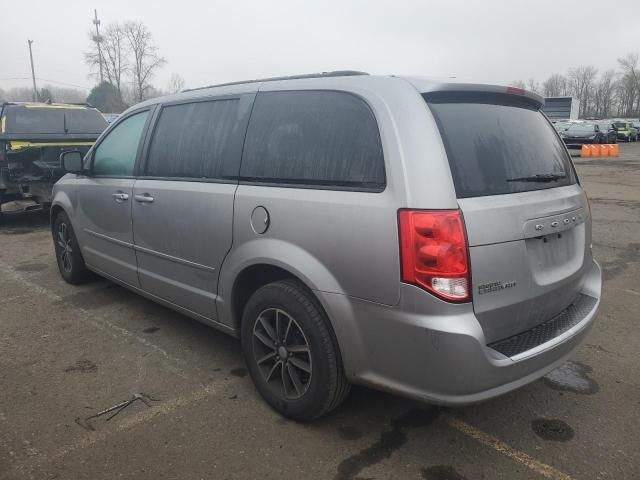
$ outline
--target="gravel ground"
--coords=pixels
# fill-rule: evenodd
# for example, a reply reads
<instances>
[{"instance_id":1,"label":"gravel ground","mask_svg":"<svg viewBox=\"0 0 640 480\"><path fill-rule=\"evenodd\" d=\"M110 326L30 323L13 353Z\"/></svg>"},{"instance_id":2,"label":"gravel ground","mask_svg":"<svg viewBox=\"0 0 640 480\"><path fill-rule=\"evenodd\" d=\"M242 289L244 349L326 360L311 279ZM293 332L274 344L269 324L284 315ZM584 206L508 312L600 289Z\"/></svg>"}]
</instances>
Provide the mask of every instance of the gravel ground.
<instances>
[{"instance_id":1,"label":"gravel ground","mask_svg":"<svg viewBox=\"0 0 640 480\"><path fill-rule=\"evenodd\" d=\"M281 418L261 401L247 375L236 340L102 280L78 288L64 284L57 272L46 215L10 218L0 228L0 479L159 479L444 479L640 479L640 328L640 144L622 145L620 159L575 159L578 171L591 200L594 222L593 250L604 271L605 281L601 312L591 335L570 362L543 379L497 399L467 408L441 409L362 388L354 388L349 398L335 413L313 424L298 424ZM139 399L110 420L86 418L131 397L135 393L144 393L147 404Z\"/></svg>"}]
</instances>

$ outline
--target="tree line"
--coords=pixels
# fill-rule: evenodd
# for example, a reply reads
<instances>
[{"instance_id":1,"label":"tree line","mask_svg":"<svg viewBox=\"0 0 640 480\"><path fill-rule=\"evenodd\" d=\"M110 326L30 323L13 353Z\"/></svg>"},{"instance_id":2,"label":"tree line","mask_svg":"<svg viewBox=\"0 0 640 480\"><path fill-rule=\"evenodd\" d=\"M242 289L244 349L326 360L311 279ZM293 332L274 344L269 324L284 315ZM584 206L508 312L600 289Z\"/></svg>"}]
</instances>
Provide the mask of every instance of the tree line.
<instances>
[{"instance_id":1,"label":"tree line","mask_svg":"<svg viewBox=\"0 0 640 480\"><path fill-rule=\"evenodd\" d=\"M105 113L120 113L129 106L149 98L178 92L184 89L184 81L179 75L173 74L166 88L157 88L151 82L157 71L167 63L166 59L160 55L159 50L153 39L152 33L144 23L136 21L126 21L109 23L97 39L94 33L89 33L89 47L83 57L90 70L90 75L97 80L97 85L88 92L73 88L63 88L46 84L37 90L37 100L41 102L89 103ZM32 101L34 91L29 87L15 87L5 90L0 89L0 100L21 101Z\"/></svg>"},{"instance_id":2,"label":"tree line","mask_svg":"<svg viewBox=\"0 0 640 480\"><path fill-rule=\"evenodd\" d=\"M94 33L89 33L90 47L85 54L85 61L93 75L99 80L102 75L102 81L91 92L88 97L88 102L105 112L120 112L127 106L156 96L181 91L184 87L184 82L179 75L172 74L167 90L160 90L152 85L151 81L158 69L167 63L166 59L159 54L159 49L154 42L152 33L143 22L135 21L125 21L109 23L97 39Z\"/></svg>"},{"instance_id":3,"label":"tree line","mask_svg":"<svg viewBox=\"0 0 640 480\"><path fill-rule=\"evenodd\" d=\"M579 100L579 114L580 118L591 117L605 118L618 117L640 117L640 74L639 57L637 53L630 53L623 57L618 59L618 69L610 69L599 73L595 66L585 65L569 69L566 75L555 73L541 83L532 78L527 83L521 80L512 82L513 86L533 91L545 97L564 96L573 96Z\"/></svg>"}]
</instances>

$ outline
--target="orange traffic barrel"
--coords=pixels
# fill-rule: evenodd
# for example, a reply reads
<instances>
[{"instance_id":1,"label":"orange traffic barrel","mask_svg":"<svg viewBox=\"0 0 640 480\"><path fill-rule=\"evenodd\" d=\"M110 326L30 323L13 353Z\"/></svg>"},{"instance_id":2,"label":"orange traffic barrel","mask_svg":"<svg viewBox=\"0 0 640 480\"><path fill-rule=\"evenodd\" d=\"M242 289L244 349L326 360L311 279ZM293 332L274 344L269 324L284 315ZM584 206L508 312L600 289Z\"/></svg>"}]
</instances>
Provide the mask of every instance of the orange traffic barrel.
<instances>
[{"instance_id":1,"label":"orange traffic barrel","mask_svg":"<svg viewBox=\"0 0 640 480\"><path fill-rule=\"evenodd\" d=\"M590 145L582 145L581 150L581 157L590 157L592 156L592 152L590 148Z\"/></svg>"},{"instance_id":2,"label":"orange traffic barrel","mask_svg":"<svg viewBox=\"0 0 640 480\"><path fill-rule=\"evenodd\" d=\"M614 157L618 157L619 155L619 146L617 143L615 144L610 145L610 156Z\"/></svg>"},{"instance_id":3,"label":"orange traffic barrel","mask_svg":"<svg viewBox=\"0 0 640 480\"><path fill-rule=\"evenodd\" d=\"M609 144L602 144L598 146L600 151L600 156L603 157L608 157L610 154Z\"/></svg>"}]
</instances>

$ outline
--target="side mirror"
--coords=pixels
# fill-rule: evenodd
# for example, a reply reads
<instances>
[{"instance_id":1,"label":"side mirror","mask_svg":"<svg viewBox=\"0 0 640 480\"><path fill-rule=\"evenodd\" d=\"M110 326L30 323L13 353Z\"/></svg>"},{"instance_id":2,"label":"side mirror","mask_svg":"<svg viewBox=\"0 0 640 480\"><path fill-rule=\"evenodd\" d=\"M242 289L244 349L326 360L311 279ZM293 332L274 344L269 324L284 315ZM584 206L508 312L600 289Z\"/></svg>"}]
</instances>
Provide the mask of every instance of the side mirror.
<instances>
[{"instance_id":1,"label":"side mirror","mask_svg":"<svg viewBox=\"0 0 640 480\"><path fill-rule=\"evenodd\" d=\"M83 172L83 156L81 152L77 150L62 152L60 156L60 161L61 165L65 172L79 174Z\"/></svg>"}]
</instances>

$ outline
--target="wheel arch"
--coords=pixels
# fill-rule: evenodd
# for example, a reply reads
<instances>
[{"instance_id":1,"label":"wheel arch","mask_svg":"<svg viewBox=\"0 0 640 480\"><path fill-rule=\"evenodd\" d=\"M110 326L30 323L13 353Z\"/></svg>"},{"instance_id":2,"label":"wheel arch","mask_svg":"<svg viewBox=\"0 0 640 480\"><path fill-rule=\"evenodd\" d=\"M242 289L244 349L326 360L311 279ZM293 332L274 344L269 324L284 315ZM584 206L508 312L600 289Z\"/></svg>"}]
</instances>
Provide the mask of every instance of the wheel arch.
<instances>
[{"instance_id":1,"label":"wheel arch","mask_svg":"<svg viewBox=\"0 0 640 480\"><path fill-rule=\"evenodd\" d=\"M235 329L240 326L239 304L248 299L248 295L264 284L288 277L296 280L312 293L314 297L322 307L332 323L333 321L326 305L321 301L321 296L313 292L320 291L344 294L343 290L338 281L325 266L309 252L294 244L278 239L261 238L249 241L234 249L229 253L221 268L218 292L218 317L221 322Z\"/></svg>"},{"instance_id":2,"label":"wheel arch","mask_svg":"<svg viewBox=\"0 0 640 480\"><path fill-rule=\"evenodd\" d=\"M53 229L53 223L56 217L60 212L64 212L72 223L73 219L72 218L71 212L73 212L73 205L71 199L66 192L58 190L58 192L54 191L54 197L51 205L49 214L50 218L50 224Z\"/></svg>"}]
</instances>

